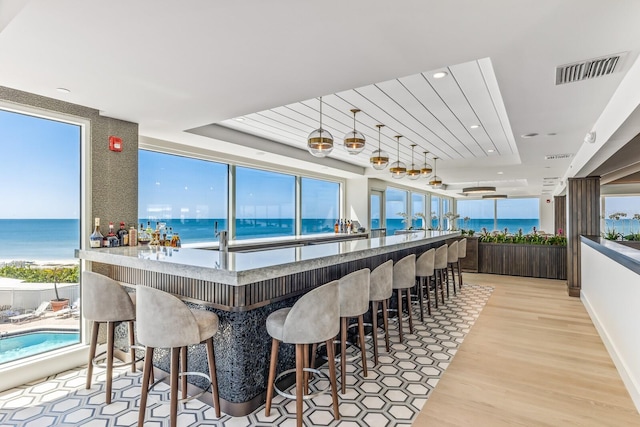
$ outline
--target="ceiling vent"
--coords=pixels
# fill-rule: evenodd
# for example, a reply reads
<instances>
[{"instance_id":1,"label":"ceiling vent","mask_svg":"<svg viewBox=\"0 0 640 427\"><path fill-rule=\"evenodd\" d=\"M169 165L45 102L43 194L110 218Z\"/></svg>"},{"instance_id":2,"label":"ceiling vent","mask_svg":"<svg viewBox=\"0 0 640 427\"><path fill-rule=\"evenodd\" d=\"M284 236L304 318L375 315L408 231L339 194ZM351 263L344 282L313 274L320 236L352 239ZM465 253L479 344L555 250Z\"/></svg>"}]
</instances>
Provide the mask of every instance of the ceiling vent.
<instances>
[{"instance_id":1,"label":"ceiling vent","mask_svg":"<svg viewBox=\"0 0 640 427\"><path fill-rule=\"evenodd\" d=\"M563 65L556 68L556 85L564 84L574 82L590 79L607 75L619 70L620 64L626 53L624 53L586 60L575 63Z\"/></svg>"},{"instance_id":2,"label":"ceiling vent","mask_svg":"<svg viewBox=\"0 0 640 427\"><path fill-rule=\"evenodd\" d=\"M566 153L564 154L555 154L545 155L545 160L555 160L568 159L574 156L572 155L574 154Z\"/></svg>"}]
</instances>

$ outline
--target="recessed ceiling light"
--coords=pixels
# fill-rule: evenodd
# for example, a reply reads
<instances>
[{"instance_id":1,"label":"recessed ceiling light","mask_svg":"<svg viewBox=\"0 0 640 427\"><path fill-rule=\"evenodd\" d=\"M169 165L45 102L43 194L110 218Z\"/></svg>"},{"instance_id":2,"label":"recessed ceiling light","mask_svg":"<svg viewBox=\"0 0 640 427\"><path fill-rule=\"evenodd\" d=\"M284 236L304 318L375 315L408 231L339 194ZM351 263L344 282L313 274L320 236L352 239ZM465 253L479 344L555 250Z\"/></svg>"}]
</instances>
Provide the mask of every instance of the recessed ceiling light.
<instances>
[{"instance_id":1,"label":"recessed ceiling light","mask_svg":"<svg viewBox=\"0 0 640 427\"><path fill-rule=\"evenodd\" d=\"M489 153L493 153L496 151L493 149L488 149L487 152Z\"/></svg>"},{"instance_id":2,"label":"recessed ceiling light","mask_svg":"<svg viewBox=\"0 0 640 427\"><path fill-rule=\"evenodd\" d=\"M501 171L500 171L496 173L499 175L503 175L505 173Z\"/></svg>"},{"instance_id":3,"label":"recessed ceiling light","mask_svg":"<svg viewBox=\"0 0 640 427\"><path fill-rule=\"evenodd\" d=\"M471 130L472 129L476 129L480 127L480 125L474 124L475 125L470 125Z\"/></svg>"},{"instance_id":4,"label":"recessed ceiling light","mask_svg":"<svg viewBox=\"0 0 640 427\"><path fill-rule=\"evenodd\" d=\"M245 118L243 117L239 117L235 118L236 121L240 121L241 122L245 120Z\"/></svg>"},{"instance_id":5,"label":"recessed ceiling light","mask_svg":"<svg viewBox=\"0 0 640 427\"><path fill-rule=\"evenodd\" d=\"M539 135L537 134L539 133L535 133L535 132L533 133L529 133L521 135L521 138L532 138Z\"/></svg>"},{"instance_id":6,"label":"recessed ceiling light","mask_svg":"<svg viewBox=\"0 0 640 427\"><path fill-rule=\"evenodd\" d=\"M436 72L431 76L436 79L440 79L445 77L449 74L447 72L443 71L438 71L440 72Z\"/></svg>"},{"instance_id":7,"label":"recessed ceiling light","mask_svg":"<svg viewBox=\"0 0 640 427\"><path fill-rule=\"evenodd\" d=\"M60 87L56 89L58 92L63 93L70 93L71 91L69 89L61 87Z\"/></svg>"}]
</instances>

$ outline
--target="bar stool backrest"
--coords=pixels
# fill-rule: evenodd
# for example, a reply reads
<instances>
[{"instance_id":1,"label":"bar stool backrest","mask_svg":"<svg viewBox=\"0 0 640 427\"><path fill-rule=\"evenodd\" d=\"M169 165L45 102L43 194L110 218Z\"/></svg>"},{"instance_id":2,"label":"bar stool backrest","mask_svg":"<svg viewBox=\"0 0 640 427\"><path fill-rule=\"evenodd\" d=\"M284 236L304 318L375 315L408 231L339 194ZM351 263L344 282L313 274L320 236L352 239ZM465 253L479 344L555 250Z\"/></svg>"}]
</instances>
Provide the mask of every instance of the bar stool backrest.
<instances>
[{"instance_id":1,"label":"bar stool backrest","mask_svg":"<svg viewBox=\"0 0 640 427\"><path fill-rule=\"evenodd\" d=\"M429 277L434 275L435 255L436 251L433 247L418 257L416 264L416 277Z\"/></svg>"},{"instance_id":2,"label":"bar stool backrest","mask_svg":"<svg viewBox=\"0 0 640 427\"><path fill-rule=\"evenodd\" d=\"M138 286L136 307L137 313L136 325L138 341L143 345L154 348L176 348L197 344L201 342L198 324L193 314L186 304L176 297L166 292L144 286Z\"/></svg>"},{"instance_id":3,"label":"bar stool backrest","mask_svg":"<svg viewBox=\"0 0 640 427\"><path fill-rule=\"evenodd\" d=\"M415 285L416 258L416 254L410 254L395 263L393 270L393 289L402 289L409 288Z\"/></svg>"},{"instance_id":4,"label":"bar stool backrest","mask_svg":"<svg viewBox=\"0 0 640 427\"><path fill-rule=\"evenodd\" d=\"M391 298L393 291L393 260L388 260L374 269L370 275L370 293L369 297L370 301L383 301Z\"/></svg>"},{"instance_id":5,"label":"bar stool backrest","mask_svg":"<svg viewBox=\"0 0 640 427\"><path fill-rule=\"evenodd\" d=\"M312 344L326 341L337 336L340 329L340 316L338 280L335 280L312 290L302 296L293 306L287 316L283 328L283 343Z\"/></svg>"},{"instance_id":6,"label":"bar stool backrest","mask_svg":"<svg viewBox=\"0 0 640 427\"><path fill-rule=\"evenodd\" d=\"M82 303L81 305L84 318L88 320L101 322L120 321L128 321L136 319L136 310L132 300L126 290L119 282L104 275L84 270L82 280Z\"/></svg>"},{"instance_id":7,"label":"bar stool backrest","mask_svg":"<svg viewBox=\"0 0 640 427\"><path fill-rule=\"evenodd\" d=\"M339 279L339 291L340 313L340 317L356 317L368 311L369 303L370 281L370 268L365 268L348 274Z\"/></svg>"},{"instance_id":8,"label":"bar stool backrest","mask_svg":"<svg viewBox=\"0 0 640 427\"><path fill-rule=\"evenodd\" d=\"M447 268L448 244L444 244L437 248L436 248L434 264L434 269L442 269Z\"/></svg>"},{"instance_id":9,"label":"bar stool backrest","mask_svg":"<svg viewBox=\"0 0 640 427\"><path fill-rule=\"evenodd\" d=\"M458 258L464 258L466 257L467 239L468 238L462 238L458 243Z\"/></svg>"},{"instance_id":10,"label":"bar stool backrest","mask_svg":"<svg viewBox=\"0 0 640 427\"><path fill-rule=\"evenodd\" d=\"M447 262L450 263L454 263L458 261L458 241L455 241L450 244L449 245L448 249Z\"/></svg>"}]
</instances>

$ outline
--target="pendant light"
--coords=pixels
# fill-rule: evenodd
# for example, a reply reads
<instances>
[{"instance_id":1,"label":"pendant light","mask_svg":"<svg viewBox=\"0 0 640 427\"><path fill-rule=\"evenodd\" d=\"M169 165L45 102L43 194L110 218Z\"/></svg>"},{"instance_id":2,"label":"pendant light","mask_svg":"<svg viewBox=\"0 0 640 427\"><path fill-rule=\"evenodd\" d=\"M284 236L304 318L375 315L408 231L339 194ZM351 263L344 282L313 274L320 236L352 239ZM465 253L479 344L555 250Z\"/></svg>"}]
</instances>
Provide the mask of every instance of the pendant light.
<instances>
[{"instance_id":1,"label":"pendant light","mask_svg":"<svg viewBox=\"0 0 640 427\"><path fill-rule=\"evenodd\" d=\"M399 142L402 135L396 135L395 137L397 140L397 161L391 164L389 169L394 179L399 179L403 178L406 174L406 165L400 161L399 156Z\"/></svg>"},{"instance_id":2,"label":"pendant light","mask_svg":"<svg viewBox=\"0 0 640 427\"><path fill-rule=\"evenodd\" d=\"M378 149L373 151L370 158L370 163L372 164L373 168L377 170L381 170L385 169L389 162L389 155L381 149L380 136L381 128L386 125L380 124L375 125L378 129Z\"/></svg>"},{"instance_id":3,"label":"pendant light","mask_svg":"<svg viewBox=\"0 0 640 427\"><path fill-rule=\"evenodd\" d=\"M414 159L414 148L415 148L417 144L411 144L412 153L411 158L412 164L411 162L411 167L406 173L408 178L412 180L417 180L420 176L420 170L415 168Z\"/></svg>"},{"instance_id":4,"label":"pendant light","mask_svg":"<svg viewBox=\"0 0 640 427\"><path fill-rule=\"evenodd\" d=\"M473 194L484 194L493 193L496 191L496 187L492 186L482 186L478 185L474 187L471 187L463 188L462 193L466 195Z\"/></svg>"},{"instance_id":5,"label":"pendant light","mask_svg":"<svg viewBox=\"0 0 640 427\"><path fill-rule=\"evenodd\" d=\"M424 164L422 168L420 170L420 175L425 178L429 177L433 171L432 167L427 162L427 157L428 151L424 151Z\"/></svg>"},{"instance_id":6,"label":"pendant light","mask_svg":"<svg viewBox=\"0 0 640 427\"><path fill-rule=\"evenodd\" d=\"M434 188L438 188L442 186L442 180L437 175L437 170L436 166L437 157L434 157L434 174L433 179L429 181L429 185L430 185Z\"/></svg>"},{"instance_id":7,"label":"pendant light","mask_svg":"<svg viewBox=\"0 0 640 427\"><path fill-rule=\"evenodd\" d=\"M322 129L322 97L319 98L320 104L320 127L312 132L308 137L307 146L308 150L313 156L320 157L325 157L333 150L333 138L329 131Z\"/></svg>"},{"instance_id":8,"label":"pendant light","mask_svg":"<svg viewBox=\"0 0 640 427\"><path fill-rule=\"evenodd\" d=\"M364 150L365 146L365 139L364 135L360 132L356 130L356 114L362 110L357 109L353 109L349 111L351 111L354 117L354 121L353 130L347 133L344 138L344 147L348 153L353 155L358 154Z\"/></svg>"}]
</instances>

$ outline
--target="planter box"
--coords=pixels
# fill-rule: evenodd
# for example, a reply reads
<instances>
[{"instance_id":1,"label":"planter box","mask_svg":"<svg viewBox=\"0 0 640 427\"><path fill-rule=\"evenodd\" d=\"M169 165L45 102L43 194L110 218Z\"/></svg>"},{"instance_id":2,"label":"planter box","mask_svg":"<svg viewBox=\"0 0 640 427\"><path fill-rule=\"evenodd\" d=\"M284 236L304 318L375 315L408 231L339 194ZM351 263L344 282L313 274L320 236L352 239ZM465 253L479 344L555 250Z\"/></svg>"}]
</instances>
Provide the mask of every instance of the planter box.
<instances>
[{"instance_id":1,"label":"planter box","mask_svg":"<svg viewBox=\"0 0 640 427\"><path fill-rule=\"evenodd\" d=\"M566 280L567 276L567 246L559 246L517 244L485 243L479 242L478 249L479 272L483 273L530 277Z\"/></svg>"}]
</instances>

